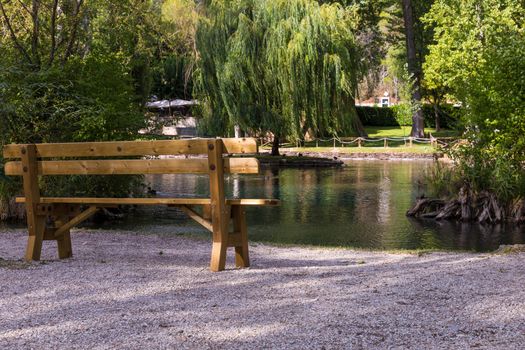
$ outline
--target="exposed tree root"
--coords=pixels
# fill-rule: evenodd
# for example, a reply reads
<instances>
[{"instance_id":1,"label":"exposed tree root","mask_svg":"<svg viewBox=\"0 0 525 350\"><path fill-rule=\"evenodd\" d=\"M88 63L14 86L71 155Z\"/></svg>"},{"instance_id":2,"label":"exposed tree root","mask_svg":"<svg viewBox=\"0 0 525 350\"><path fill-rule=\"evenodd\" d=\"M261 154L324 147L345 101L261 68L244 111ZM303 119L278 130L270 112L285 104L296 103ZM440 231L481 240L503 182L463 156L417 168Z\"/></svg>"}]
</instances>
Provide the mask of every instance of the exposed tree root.
<instances>
[{"instance_id":1,"label":"exposed tree root","mask_svg":"<svg viewBox=\"0 0 525 350\"><path fill-rule=\"evenodd\" d=\"M510 204L505 204L498 200L495 194L485 191L476 194L466 185L461 188L457 198L446 201L440 199L430 198L419 198L412 209L408 210L406 215L412 217L433 218L437 220L457 220L466 222L477 221L481 223L495 224L507 221L518 223L525 223L525 199L519 199Z\"/></svg>"}]
</instances>

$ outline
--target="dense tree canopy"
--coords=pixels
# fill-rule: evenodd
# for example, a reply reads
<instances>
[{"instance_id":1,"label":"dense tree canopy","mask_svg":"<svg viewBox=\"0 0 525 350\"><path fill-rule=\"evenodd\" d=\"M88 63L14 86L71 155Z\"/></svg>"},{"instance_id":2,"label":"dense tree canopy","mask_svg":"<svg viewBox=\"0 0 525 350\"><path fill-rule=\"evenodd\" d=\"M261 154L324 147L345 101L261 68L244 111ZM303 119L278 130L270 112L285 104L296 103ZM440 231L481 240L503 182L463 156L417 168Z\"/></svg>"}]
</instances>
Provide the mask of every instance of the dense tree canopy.
<instances>
[{"instance_id":1,"label":"dense tree canopy","mask_svg":"<svg viewBox=\"0 0 525 350\"><path fill-rule=\"evenodd\" d=\"M223 132L236 123L245 129L257 132L271 132L277 137L302 138L309 129L316 134L335 134L355 128L357 120L353 106L357 80L358 61L356 44L353 32L357 23L355 12L338 4L320 5L315 1L307 0L286 1L282 0L256 1L248 0L214 1L200 25L197 34L197 47L199 52L198 73L198 87L206 104L210 131Z\"/></svg>"},{"instance_id":2,"label":"dense tree canopy","mask_svg":"<svg viewBox=\"0 0 525 350\"><path fill-rule=\"evenodd\" d=\"M0 58L0 75L3 83L0 87L0 116L3 126L1 135L5 142L17 141L21 142L36 141L123 139L133 138L143 121L140 105L149 97L151 86L150 70L151 63L167 45L168 36L163 35L160 13L155 2L134 0L119 1L47 0L0 2L0 22L2 33L0 40L3 54Z\"/></svg>"},{"instance_id":3,"label":"dense tree canopy","mask_svg":"<svg viewBox=\"0 0 525 350\"><path fill-rule=\"evenodd\" d=\"M137 138L137 132L144 124L143 103L149 97L151 89L151 67L171 45L171 38L164 27L158 1L126 0L113 1L91 0L22 0L18 1L0 1L0 45L2 52L0 57L0 138L2 144L12 142L24 143L33 142L124 140ZM135 179L107 179L95 178L89 182L63 178L43 188L54 193L67 190L98 195L114 192L124 195L130 191Z\"/></svg>"},{"instance_id":4,"label":"dense tree canopy","mask_svg":"<svg viewBox=\"0 0 525 350\"><path fill-rule=\"evenodd\" d=\"M466 109L467 138L470 142L459 149L456 154L463 177L476 189L490 189L498 193L503 200L525 195L525 175L523 165L525 161L525 71L525 8L523 1L515 0L438 0L426 18L429 23L435 24L436 41L430 48L430 53L425 64L425 74L430 86L447 88L457 100L461 102Z\"/></svg>"}]
</instances>

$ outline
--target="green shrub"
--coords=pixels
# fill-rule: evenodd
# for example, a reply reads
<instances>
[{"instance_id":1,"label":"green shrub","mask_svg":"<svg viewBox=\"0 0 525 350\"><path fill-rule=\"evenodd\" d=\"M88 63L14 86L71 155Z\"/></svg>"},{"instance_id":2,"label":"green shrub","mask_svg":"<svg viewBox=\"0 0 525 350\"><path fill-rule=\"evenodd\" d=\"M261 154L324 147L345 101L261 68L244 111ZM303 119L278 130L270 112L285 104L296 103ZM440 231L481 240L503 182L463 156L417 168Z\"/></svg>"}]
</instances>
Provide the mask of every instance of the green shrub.
<instances>
[{"instance_id":1,"label":"green shrub","mask_svg":"<svg viewBox=\"0 0 525 350\"><path fill-rule=\"evenodd\" d=\"M357 106L356 109L358 115L364 126L400 126L396 118L394 107L377 107ZM439 114L442 128L447 129L455 129L459 127L459 121L463 111L461 108L448 104L439 106ZM425 127L434 128L435 126L435 121L434 106L425 104L422 106L424 115Z\"/></svg>"},{"instance_id":2,"label":"green shrub","mask_svg":"<svg viewBox=\"0 0 525 350\"><path fill-rule=\"evenodd\" d=\"M436 27L434 40L424 66L426 79L438 86L444 86L455 99L462 102L465 107L465 113L462 117L465 128L464 136L468 142L452 150L451 155L454 159L465 183L476 191L491 191L503 202L525 197L525 104L523 98L525 94L524 76L525 68L525 21L525 8L523 1L515 0L504 1L494 0L440 0L435 2L424 20Z\"/></svg>"},{"instance_id":3,"label":"green shrub","mask_svg":"<svg viewBox=\"0 0 525 350\"><path fill-rule=\"evenodd\" d=\"M23 143L130 140L135 138L139 129L145 122L135 95L132 80L121 57L110 55L92 55L82 59L71 59L64 65L36 71L22 66L0 69L0 112L0 144ZM89 195L126 195L135 189L140 181L140 177L129 176L125 177L94 177L79 179L72 177L47 177L42 179L42 191L48 195L84 194ZM5 179L0 179L0 197L9 197L21 191L20 181L16 180L8 184Z\"/></svg>"}]
</instances>

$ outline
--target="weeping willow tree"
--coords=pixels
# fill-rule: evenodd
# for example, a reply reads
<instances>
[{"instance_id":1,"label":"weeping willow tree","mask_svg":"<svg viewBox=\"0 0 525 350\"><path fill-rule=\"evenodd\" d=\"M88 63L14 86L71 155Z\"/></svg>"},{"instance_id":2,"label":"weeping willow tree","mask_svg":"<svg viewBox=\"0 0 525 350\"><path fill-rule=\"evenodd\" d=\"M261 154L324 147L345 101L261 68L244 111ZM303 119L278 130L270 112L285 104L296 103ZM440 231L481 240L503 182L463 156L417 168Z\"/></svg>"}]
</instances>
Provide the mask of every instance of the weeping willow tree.
<instances>
[{"instance_id":1,"label":"weeping willow tree","mask_svg":"<svg viewBox=\"0 0 525 350\"><path fill-rule=\"evenodd\" d=\"M196 44L199 54L198 67L196 73L196 88L203 103L204 124L210 133L223 134L237 123L242 129L261 134L271 132L274 136L273 154L278 154L279 139L287 138L292 140L303 139L308 132L314 135L332 135L363 130L355 111L354 100L358 77L358 51L353 33L357 24L356 13L352 8L334 4L320 5L316 0L216 0L211 2L200 22L196 35Z\"/></svg>"}]
</instances>

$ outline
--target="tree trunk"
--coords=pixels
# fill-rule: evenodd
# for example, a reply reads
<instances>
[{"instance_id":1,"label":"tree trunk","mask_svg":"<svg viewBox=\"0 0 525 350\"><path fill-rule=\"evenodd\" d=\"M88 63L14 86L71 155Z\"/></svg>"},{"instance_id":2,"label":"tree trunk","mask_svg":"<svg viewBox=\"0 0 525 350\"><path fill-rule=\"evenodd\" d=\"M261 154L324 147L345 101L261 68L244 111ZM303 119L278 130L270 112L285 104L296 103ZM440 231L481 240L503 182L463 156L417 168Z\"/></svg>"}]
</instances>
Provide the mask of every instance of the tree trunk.
<instances>
[{"instance_id":1,"label":"tree trunk","mask_svg":"<svg viewBox=\"0 0 525 350\"><path fill-rule=\"evenodd\" d=\"M413 11L411 0L402 0L403 6L403 12L405 32L407 54L408 72L414 81L412 96L412 102L419 106L414 113L412 119L413 121L411 135L413 137L424 137L424 121L423 112L420 105L421 101L421 91L420 87L421 79L421 74L417 60L416 45Z\"/></svg>"},{"instance_id":2,"label":"tree trunk","mask_svg":"<svg viewBox=\"0 0 525 350\"><path fill-rule=\"evenodd\" d=\"M280 155L279 150L279 145L280 141L278 136L274 136L273 142L272 144L272 148L271 155L274 156L278 156Z\"/></svg>"},{"instance_id":3,"label":"tree trunk","mask_svg":"<svg viewBox=\"0 0 525 350\"><path fill-rule=\"evenodd\" d=\"M357 132L358 136L366 138L368 137L368 135L359 117L356 117L354 124L355 131Z\"/></svg>"}]
</instances>

